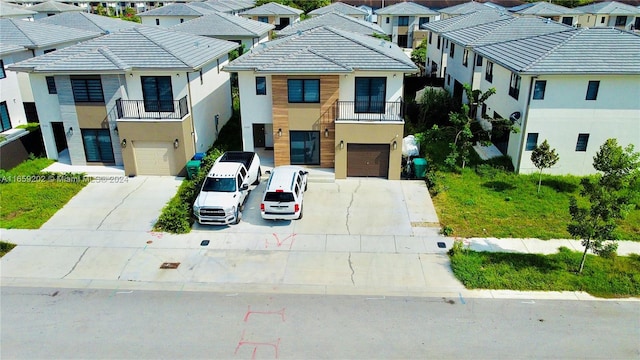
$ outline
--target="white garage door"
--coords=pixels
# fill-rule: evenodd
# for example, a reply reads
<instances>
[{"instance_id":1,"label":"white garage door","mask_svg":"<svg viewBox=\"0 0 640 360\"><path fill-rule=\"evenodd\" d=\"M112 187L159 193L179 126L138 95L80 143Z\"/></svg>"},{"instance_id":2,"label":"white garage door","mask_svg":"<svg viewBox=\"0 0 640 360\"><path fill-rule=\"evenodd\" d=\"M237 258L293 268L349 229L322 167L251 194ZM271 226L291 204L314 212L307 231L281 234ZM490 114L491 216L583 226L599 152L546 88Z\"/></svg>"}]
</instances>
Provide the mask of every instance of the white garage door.
<instances>
[{"instance_id":1,"label":"white garage door","mask_svg":"<svg viewBox=\"0 0 640 360\"><path fill-rule=\"evenodd\" d=\"M178 175L175 171L175 166L174 151L172 143L168 142L142 142L134 141L134 153L137 171L137 175Z\"/></svg>"}]
</instances>

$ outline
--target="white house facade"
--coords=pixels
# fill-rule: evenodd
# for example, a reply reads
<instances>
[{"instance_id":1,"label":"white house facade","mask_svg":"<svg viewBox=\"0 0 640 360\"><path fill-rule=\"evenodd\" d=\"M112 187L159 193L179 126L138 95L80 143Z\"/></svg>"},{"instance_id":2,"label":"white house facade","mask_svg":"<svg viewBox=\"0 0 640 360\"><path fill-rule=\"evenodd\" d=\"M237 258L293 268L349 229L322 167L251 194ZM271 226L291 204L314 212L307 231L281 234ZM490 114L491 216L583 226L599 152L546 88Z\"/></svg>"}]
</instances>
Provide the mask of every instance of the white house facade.
<instances>
[{"instance_id":1,"label":"white house facade","mask_svg":"<svg viewBox=\"0 0 640 360\"><path fill-rule=\"evenodd\" d=\"M376 10L377 20L378 25L383 29L386 34L390 34L393 42L402 48L413 48L418 45L421 40L428 36L425 32L421 30L422 26L439 19L439 13L424 6L411 2L401 2Z\"/></svg>"}]
</instances>

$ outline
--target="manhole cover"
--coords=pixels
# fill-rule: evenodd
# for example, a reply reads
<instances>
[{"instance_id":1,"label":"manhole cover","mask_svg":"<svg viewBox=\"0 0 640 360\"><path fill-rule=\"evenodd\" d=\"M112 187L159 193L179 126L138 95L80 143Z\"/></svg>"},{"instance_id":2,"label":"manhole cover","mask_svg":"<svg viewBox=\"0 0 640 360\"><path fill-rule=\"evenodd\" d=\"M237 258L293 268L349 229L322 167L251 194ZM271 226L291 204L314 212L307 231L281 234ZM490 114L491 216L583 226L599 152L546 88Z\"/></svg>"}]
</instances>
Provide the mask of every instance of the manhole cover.
<instances>
[{"instance_id":1,"label":"manhole cover","mask_svg":"<svg viewBox=\"0 0 640 360\"><path fill-rule=\"evenodd\" d=\"M210 240L202 240L200 245L203 246L207 246L209 244Z\"/></svg>"},{"instance_id":2,"label":"manhole cover","mask_svg":"<svg viewBox=\"0 0 640 360\"><path fill-rule=\"evenodd\" d=\"M180 264L179 262L166 262L161 264L160 269L177 269Z\"/></svg>"},{"instance_id":3,"label":"manhole cover","mask_svg":"<svg viewBox=\"0 0 640 360\"><path fill-rule=\"evenodd\" d=\"M446 248L446 244L443 242L437 242L437 246L440 248Z\"/></svg>"}]
</instances>

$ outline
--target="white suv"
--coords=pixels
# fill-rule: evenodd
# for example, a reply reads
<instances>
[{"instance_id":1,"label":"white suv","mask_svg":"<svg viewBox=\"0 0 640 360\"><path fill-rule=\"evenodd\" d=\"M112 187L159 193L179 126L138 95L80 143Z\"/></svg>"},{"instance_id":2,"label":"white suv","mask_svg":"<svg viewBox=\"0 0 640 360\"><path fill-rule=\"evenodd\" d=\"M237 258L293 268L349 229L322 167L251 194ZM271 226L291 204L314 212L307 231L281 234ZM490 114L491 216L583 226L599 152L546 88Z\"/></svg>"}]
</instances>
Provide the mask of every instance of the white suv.
<instances>
[{"instance_id":1,"label":"white suv","mask_svg":"<svg viewBox=\"0 0 640 360\"><path fill-rule=\"evenodd\" d=\"M303 215L303 195L307 188L307 181L308 171L299 166L280 166L272 170L264 193L261 205L261 215L263 219L274 220L286 220L301 219Z\"/></svg>"}]
</instances>

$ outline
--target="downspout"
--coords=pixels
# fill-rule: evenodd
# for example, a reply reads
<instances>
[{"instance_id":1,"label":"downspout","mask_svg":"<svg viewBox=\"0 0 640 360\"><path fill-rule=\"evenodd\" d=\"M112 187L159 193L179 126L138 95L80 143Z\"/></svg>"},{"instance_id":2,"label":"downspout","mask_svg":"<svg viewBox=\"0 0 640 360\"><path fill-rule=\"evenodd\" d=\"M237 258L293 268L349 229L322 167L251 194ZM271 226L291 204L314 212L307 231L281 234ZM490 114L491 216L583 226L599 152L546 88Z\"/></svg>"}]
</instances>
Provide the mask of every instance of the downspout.
<instances>
[{"instance_id":1,"label":"downspout","mask_svg":"<svg viewBox=\"0 0 640 360\"><path fill-rule=\"evenodd\" d=\"M197 149L196 145L195 128L193 109L192 103L192 99L190 85L189 72L185 72L186 77L187 81L188 99L189 107L190 111L191 125L191 133L193 145L193 153L195 154Z\"/></svg>"},{"instance_id":2,"label":"downspout","mask_svg":"<svg viewBox=\"0 0 640 360\"><path fill-rule=\"evenodd\" d=\"M516 173L520 173L520 169L522 157L526 143L526 129L528 121L528 116L532 95L532 91L534 82L539 76L532 76L530 82L529 90L524 115L523 113L522 121L523 125L521 131L522 131L521 138L521 145L519 150L516 171Z\"/></svg>"}]
</instances>

